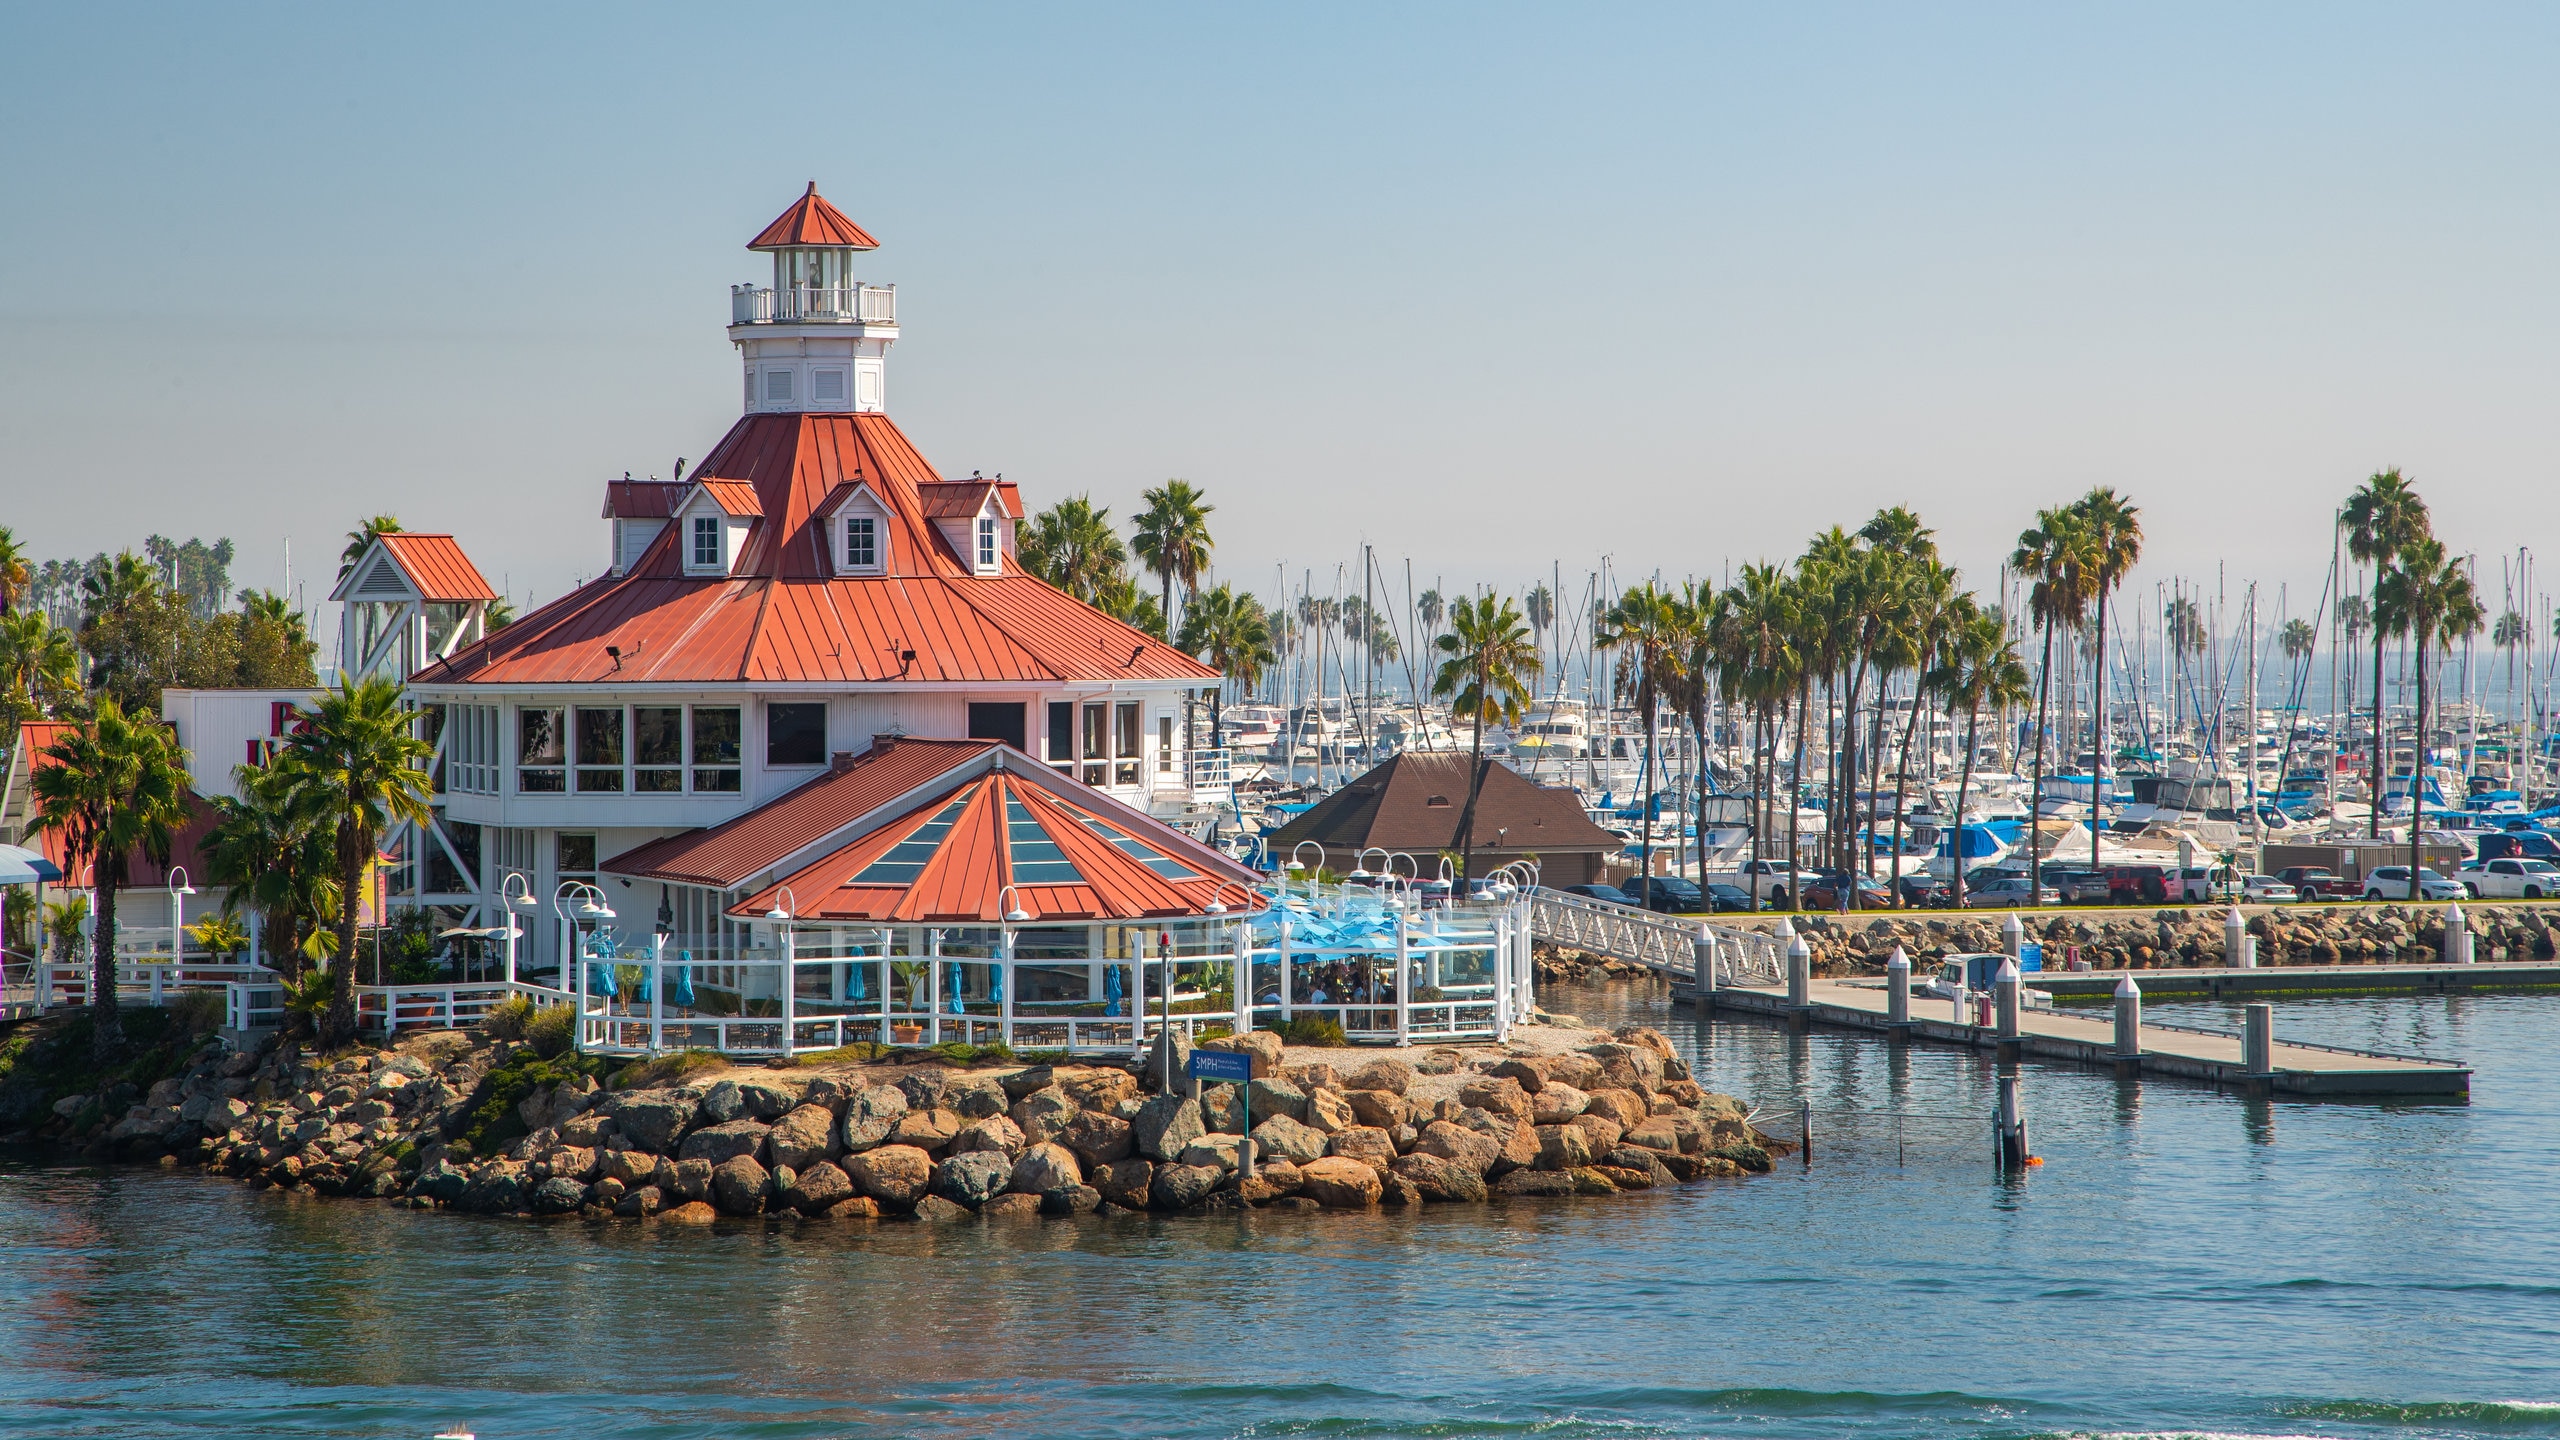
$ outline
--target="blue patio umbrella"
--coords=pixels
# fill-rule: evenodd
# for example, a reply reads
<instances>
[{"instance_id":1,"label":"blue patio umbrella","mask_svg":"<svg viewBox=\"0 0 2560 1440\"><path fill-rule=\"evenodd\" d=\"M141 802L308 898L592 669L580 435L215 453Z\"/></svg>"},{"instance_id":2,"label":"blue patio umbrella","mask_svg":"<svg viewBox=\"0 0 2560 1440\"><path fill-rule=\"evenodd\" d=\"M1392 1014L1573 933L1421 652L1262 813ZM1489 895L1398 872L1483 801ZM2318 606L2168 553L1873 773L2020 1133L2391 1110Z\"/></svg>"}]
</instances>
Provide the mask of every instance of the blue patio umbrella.
<instances>
[{"instance_id":1,"label":"blue patio umbrella","mask_svg":"<svg viewBox=\"0 0 2560 1440\"><path fill-rule=\"evenodd\" d=\"M631 998L634 1005L645 1005L652 1002L652 983L650 967L641 967Z\"/></svg>"},{"instance_id":2,"label":"blue patio umbrella","mask_svg":"<svg viewBox=\"0 0 2560 1440\"><path fill-rule=\"evenodd\" d=\"M948 982L948 996L952 1011L956 1013L965 1013L965 1001L962 995L962 976L960 966L955 963L945 965L945 970Z\"/></svg>"},{"instance_id":3,"label":"blue patio umbrella","mask_svg":"<svg viewBox=\"0 0 2560 1440\"><path fill-rule=\"evenodd\" d=\"M1123 1014L1124 987L1121 967L1116 965L1105 966L1104 978L1105 984L1106 1016L1118 1017Z\"/></svg>"},{"instance_id":4,"label":"blue patio umbrella","mask_svg":"<svg viewBox=\"0 0 2560 1440\"><path fill-rule=\"evenodd\" d=\"M680 1008L692 1008L696 1001L690 977L690 950L680 950L679 957L683 963L674 971L667 989L668 1002Z\"/></svg>"},{"instance_id":5,"label":"blue patio umbrella","mask_svg":"<svg viewBox=\"0 0 2560 1440\"><path fill-rule=\"evenodd\" d=\"M619 992L615 965L609 960L601 960L593 964L590 991L607 999L615 998Z\"/></svg>"},{"instance_id":6,"label":"blue patio umbrella","mask_svg":"<svg viewBox=\"0 0 2560 1440\"><path fill-rule=\"evenodd\" d=\"M869 966L863 963L856 963L849 966L849 998L858 1001L867 999L866 976ZM857 947L849 952L851 958L858 961L862 958L862 951Z\"/></svg>"},{"instance_id":7,"label":"blue patio umbrella","mask_svg":"<svg viewBox=\"0 0 2560 1440\"><path fill-rule=\"evenodd\" d=\"M1000 960L989 964L989 988L988 1003L1000 1011L1004 1004L1004 984L1005 966Z\"/></svg>"}]
</instances>

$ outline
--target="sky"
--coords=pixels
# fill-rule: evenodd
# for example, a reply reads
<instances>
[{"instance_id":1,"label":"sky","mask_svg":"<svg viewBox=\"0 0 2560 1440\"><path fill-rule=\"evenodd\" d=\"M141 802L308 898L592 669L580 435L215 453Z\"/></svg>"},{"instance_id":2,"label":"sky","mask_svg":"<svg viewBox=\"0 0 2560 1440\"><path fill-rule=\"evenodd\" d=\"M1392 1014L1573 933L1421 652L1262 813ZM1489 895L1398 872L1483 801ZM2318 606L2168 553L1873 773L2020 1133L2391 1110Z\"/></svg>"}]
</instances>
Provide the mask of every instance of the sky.
<instances>
[{"instance_id":1,"label":"sky","mask_svg":"<svg viewBox=\"0 0 2560 1440\"><path fill-rule=\"evenodd\" d=\"M1908 503L1979 587L2035 511L2106 483L2140 505L2148 539L2130 597L2182 579L2309 615L2329 565L2331 511L2372 470L2403 466L2502 609L2501 557L2553 541L2560 219L2553 179L2560 8L2517 6L1674 6L904 7L18 6L0 16L0 516L40 558L136 547L147 533L233 537L240 584L327 586L342 534L369 513L452 533L520 603L553 597L606 563L601 484L702 455L737 417L725 286L770 274L742 245L811 181L882 241L862 277L901 290L888 409L946 475L1004 472L1034 508L1083 492L1125 519L1144 487L1182 476L1209 492L1219 576L1268 592L1353 565L1365 539L1391 578L1450 588L1703 576L1797 552L1815 531Z\"/></svg>"}]
</instances>

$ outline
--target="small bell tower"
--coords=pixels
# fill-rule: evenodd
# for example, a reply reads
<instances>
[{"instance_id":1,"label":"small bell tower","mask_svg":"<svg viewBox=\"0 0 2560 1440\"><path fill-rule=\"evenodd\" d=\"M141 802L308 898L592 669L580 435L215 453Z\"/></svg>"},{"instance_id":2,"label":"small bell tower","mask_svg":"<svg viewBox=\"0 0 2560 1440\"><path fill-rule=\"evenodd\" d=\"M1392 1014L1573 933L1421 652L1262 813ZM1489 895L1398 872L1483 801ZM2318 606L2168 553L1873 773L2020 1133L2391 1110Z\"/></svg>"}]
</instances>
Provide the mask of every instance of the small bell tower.
<instances>
[{"instance_id":1,"label":"small bell tower","mask_svg":"<svg viewBox=\"0 0 2560 1440\"><path fill-rule=\"evenodd\" d=\"M749 413L880 413L885 411L885 354L898 337L894 286L866 285L854 277L855 256L877 248L877 241L821 196L812 180L806 193L750 242L748 249L772 254L771 286L733 285L730 338L743 356L744 410Z\"/></svg>"}]
</instances>

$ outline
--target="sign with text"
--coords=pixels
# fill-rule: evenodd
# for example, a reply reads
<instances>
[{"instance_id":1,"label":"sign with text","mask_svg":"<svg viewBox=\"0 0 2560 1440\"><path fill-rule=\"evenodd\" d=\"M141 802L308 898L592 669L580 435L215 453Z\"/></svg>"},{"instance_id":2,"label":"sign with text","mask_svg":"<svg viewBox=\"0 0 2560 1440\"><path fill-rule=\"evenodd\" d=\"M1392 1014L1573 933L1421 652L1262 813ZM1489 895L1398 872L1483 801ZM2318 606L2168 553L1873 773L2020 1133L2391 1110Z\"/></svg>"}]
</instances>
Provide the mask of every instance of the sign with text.
<instances>
[{"instance_id":1,"label":"sign with text","mask_svg":"<svg viewBox=\"0 0 2560 1440\"><path fill-rule=\"evenodd\" d=\"M1190 1057L1188 1072L1191 1077L1205 1081L1243 1083L1251 1079L1251 1055L1239 1052L1195 1050Z\"/></svg>"}]
</instances>

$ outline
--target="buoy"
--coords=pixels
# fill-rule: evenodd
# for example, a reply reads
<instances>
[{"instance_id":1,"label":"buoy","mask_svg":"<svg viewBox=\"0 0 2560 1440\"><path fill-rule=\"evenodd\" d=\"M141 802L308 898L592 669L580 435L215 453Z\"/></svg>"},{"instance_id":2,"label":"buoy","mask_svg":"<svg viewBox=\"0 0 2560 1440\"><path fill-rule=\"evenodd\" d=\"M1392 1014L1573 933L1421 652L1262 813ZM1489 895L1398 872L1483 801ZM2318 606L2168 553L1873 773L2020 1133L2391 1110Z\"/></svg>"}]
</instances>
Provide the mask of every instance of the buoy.
<instances>
[{"instance_id":1,"label":"buoy","mask_svg":"<svg viewBox=\"0 0 2560 1440\"><path fill-rule=\"evenodd\" d=\"M2044 1158L2039 1156L2030 1156L2026 1159L2025 1164L2030 1167L2039 1167L2045 1164Z\"/></svg>"}]
</instances>

